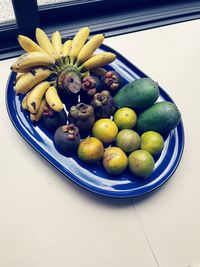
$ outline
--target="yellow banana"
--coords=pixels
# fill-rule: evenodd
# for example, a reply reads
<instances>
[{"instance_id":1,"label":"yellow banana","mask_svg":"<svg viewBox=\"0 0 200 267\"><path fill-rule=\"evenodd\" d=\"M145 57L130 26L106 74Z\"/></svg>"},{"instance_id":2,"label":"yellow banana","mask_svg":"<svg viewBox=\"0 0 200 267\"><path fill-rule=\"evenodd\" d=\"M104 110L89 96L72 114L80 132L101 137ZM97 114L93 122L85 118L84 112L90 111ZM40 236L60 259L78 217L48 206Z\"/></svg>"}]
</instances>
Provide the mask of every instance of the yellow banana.
<instances>
[{"instance_id":1,"label":"yellow banana","mask_svg":"<svg viewBox=\"0 0 200 267\"><path fill-rule=\"evenodd\" d=\"M63 103L62 103L55 87L51 86L51 88L50 86L46 92L45 97L48 104L54 111L59 112L63 109Z\"/></svg>"},{"instance_id":2,"label":"yellow banana","mask_svg":"<svg viewBox=\"0 0 200 267\"><path fill-rule=\"evenodd\" d=\"M76 59L80 51L84 45L89 35L90 31L91 30L87 27L84 27L80 29L77 33L73 39L72 44L72 46L70 52L70 57L71 63L72 65L75 59Z\"/></svg>"},{"instance_id":3,"label":"yellow banana","mask_svg":"<svg viewBox=\"0 0 200 267\"><path fill-rule=\"evenodd\" d=\"M21 72L17 73L16 78L16 82L26 73L19 73Z\"/></svg>"},{"instance_id":4,"label":"yellow banana","mask_svg":"<svg viewBox=\"0 0 200 267\"><path fill-rule=\"evenodd\" d=\"M30 53L26 53L19 57L16 62L12 65L11 70L15 71L16 72L25 72L30 69L37 66L49 66L55 63L55 60L51 57L45 53L39 52L28 52Z\"/></svg>"},{"instance_id":5,"label":"yellow banana","mask_svg":"<svg viewBox=\"0 0 200 267\"><path fill-rule=\"evenodd\" d=\"M42 68L38 68L24 74L17 82L15 86L15 90L16 94L23 94L27 93L30 89L40 82L44 80L50 76L51 72L50 70Z\"/></svg>"},{"instance_id":6,"label":"yellow banana","mask_svg":"<svg viewBox=\"0 0 200 267\"><path fill-rule=\"evenodd\" d=\"M102 43L104 39L104 35L102 34L97 34L88 41L82 48L79 53L77 58L78 64L84 62L92 56L94 52Z\"/></svg>"},{"instance_id":7,"label":"yellow banana","mask_svg":"<svg viewBox=\"0 0 200 267\"><path fill-rule=\"evenodd\" d=\"M72 44L72 40L68 40L63 44L62 49L62 54L64 57L69 56L70 51Z\"/></svg>"},{"instance_id":8,"label":"yellow banana","mask_svg":"<svg viewBox=\"0 0 200 267\"><path fill-rule=\"evenodd\" d=\"M90 70L102 67L103 66L109 64L116 59L116 55L110 52L103 52L105 53L98 54L90 58L86 61L85 61L81 67L82 68L85 70Z\"/></svg>"},{"instance_id":9,"label":"yellow banana","mask_svg":"<svg viewBox=\"0 0 200 267\"><path fill-rule=\"evenodd\" d=\"M41 102L40 106L37 113L35 114L30 114L30 118L32 122L33 121L37 122L41 119L43 112L45 106L47 105L46 100L44 97Z\"/></svg>"},{"instance_id":10,"label":"yellow banana","mask_svg":"<svg viewBox=\"0 0 200 267\"><path fill-rule=\"evenodd\" d=\"M23 35L18 35L18 41L22 48L27 52L44 52L44 50L37 44L28 37Z\"/></svg>"},{"instance_id":11,"label":"yellow banana","mask_svg":"<svg viewBox=\"0 0 200 267\"><path fill-rule=\"evenodd\" d=\"M57 31L53 33L52 38L52 44L58 56L58 58L61 58L62 56L62 40L61 35L59 31Z\"/></svg>"},{"instance_id":12,"label":"yellow banana","mask_svg":"<svg viewBox=\"0 0 200 267\"><path fill-rule=\"evenodd\" d=\"M22 107L25 111L27 108L27 98L29 94L29 91L24 97L22 101Z\"/></svg>"},{"instance_id":13,"label":"yellow banana","mask_svg":"<svg viewBox=\"0 0 200 267\"><path fill-rule=\"evenodd\" d=\"M58 58L58 56L54 48L45 32L41 29L40 28L36 28L36 38L38 43L43 50L52 57L56 59Z\"/></svg>"},{"instance_id":14,"label":"yellow banana","mask_svg":"<svg viewBox=\"0 0 200 267\"><path fill-rule=\"evenodd\" d=\"M42 99L45 94L46 90L50 87L50 83L48 81L44 81L38 84L32 89L27 98L26 103L27 108L31 114L36 114L38 112Z\"/></svg>"}]
</instances>

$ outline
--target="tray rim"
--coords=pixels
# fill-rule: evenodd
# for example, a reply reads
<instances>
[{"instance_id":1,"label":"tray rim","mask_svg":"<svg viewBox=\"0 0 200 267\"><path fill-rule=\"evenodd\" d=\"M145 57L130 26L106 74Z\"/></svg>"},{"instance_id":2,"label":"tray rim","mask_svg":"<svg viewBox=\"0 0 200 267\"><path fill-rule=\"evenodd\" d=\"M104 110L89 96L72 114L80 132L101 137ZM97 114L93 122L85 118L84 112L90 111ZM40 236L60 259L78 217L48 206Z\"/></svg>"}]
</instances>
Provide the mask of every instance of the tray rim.
<instances>
[{"instance_id":1,"label":"tray rim","mask_svg":"<svg viewBox=\"0 0 200 267\"><path fill-rule=\"evenodd\" d=\"M17 131L29 145L37 151L40 156L47 160L47 162L53 166L67 178L82 188L83 188L92 193L106 197L111 198L117 198L121 199L134 198L146 195L151 193L155 190L159 188L167 182L172 176L176 170L181 160L183 154L185 143L185 134L182 117L178 126L181 130L182 137L181 148L178 159L176 159L173 169L170 173L167 178L162 180L162 181L152 188L148 190L144 190L143 192L137 193L130 191L125 191L124 193L120 192L112 191L107 190L92 186L89 184L85 185L85 182L79 179L77 180L77 176L73 174L70 170L65 171L48 158L48 155L44 149L44 154L39 148L37 144L35 145L29 140L28 135L23 134L17 126L13 118L9 109L8 104L7 97L9 88L10 80L15 73L11 71L7 81L5 93L5 99L7 112L10 119L14 127ZM150 77L129 61L118 52L103 43L100 48L101 49L115 53L117 55L117 59L121 60L125 65L132 69L133 67L137 69L137 74L143 77ZM175 102L173 100L166 91L159 86L165 96L173 103ZM54 157L50 155L53 160L54 160Z\"/></svg>"}]
</instances>

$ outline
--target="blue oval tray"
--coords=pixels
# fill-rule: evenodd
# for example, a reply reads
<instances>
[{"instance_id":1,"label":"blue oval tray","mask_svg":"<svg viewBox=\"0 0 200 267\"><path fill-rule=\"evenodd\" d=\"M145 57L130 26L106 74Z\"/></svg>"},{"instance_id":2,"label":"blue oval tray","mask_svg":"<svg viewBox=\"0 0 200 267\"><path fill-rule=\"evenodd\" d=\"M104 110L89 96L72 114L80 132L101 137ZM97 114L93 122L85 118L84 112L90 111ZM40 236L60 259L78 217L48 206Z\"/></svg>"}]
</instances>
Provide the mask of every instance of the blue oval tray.
<instances>
[{"instance_id":1,"label":"blue oval tray","mask_svg":"<svg viewBox=\"0 0 200 267\"><path fill-rule=\"evenodd\" d=\"M13 88L13 83L15 80L15 73L11 73L8 81L6 95L7 110L10 118L13 124L22 137L40 154L50 163L67 177L79 185L95 193L106 196L119 198L136 197L150 192L164 184L169 179L176 169L180 161L183 152L184 144L184 131L182 121L180 123L175 129L171 131L165 141L165 145L161 155L156 161L155 168L151 176L145 179L138 178L133 175L127 170L120 175L110 175L104 170L101 164L98 164L91 166L80 161L76 156L72 157L66 157L57 152L53 145L52 136L40 123L36 126L31 122L26 112L21 109L21 97L15 95ZM121 74L121 75L126 83L138 78L147 77L143 72L133 65L117 52L107 46L102 45L100 51L106 51L115 53L117 58L109 67ZM160 88L160 96L158 101L173 101L170 97L164 90Z\"/></svg>"}]
</instances>

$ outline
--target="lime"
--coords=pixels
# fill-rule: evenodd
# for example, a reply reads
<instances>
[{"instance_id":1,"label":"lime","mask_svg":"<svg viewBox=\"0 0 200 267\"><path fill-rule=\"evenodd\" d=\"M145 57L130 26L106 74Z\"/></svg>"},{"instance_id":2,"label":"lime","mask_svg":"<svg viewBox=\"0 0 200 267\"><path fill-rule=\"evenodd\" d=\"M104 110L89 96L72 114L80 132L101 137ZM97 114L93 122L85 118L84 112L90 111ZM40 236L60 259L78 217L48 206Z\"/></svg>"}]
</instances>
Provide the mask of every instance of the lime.
<instances>
[{"instance_id":1,"label":"lime","mask_svg":"<svg viewBox=\"0 0 200 267\"><path fill-rule=\"evenodd\" d=\"M116 138L118 131L118 129L116 125L112 120L108 119L98 119L93 126L92 131L93 136L97 138L103 142L104 143L109 143L113 142Z\"/></svg>"},{"instance_id":2,"label":"lime","mask_svg":"<svg viewBox=\"0 0 200 267\"><path fill-rule=\"evenodd\" d=\"M137 121L137 116L134 110L133 110L129 108L125 107L117 110L114 115L114 120L119 129L132 129L135 125Z\"/></svg>"},{"instance_id":3,"label":"lime","mask_svg":"<svg viewBox=\"0 0 200 267\"><path fill-rule=\"evenodd\" d=\"M94 163L101 159L103 157L104 149L102 142L96 138L92 137L90 137L83 139L80 143L78 149L78 157L83 161L89 163Z\"/></svg>"},{"instance_id":4,"label":"lime","mask_svg":"<svg viewBox=\"0 0 200 267\"><path fill-rule=\"evenodd\" d=\"M150 175L153 171L155 164L154 160L152 156L149 152L142 150L138 150L133 152L129 155L129 157L128 162L130 171L135 175L141 177L146 177Z\"/></svg>"},{"instance_id":5,"label":"lime","mask_svg":"<svg viewBox=\"0 0 200 267\"><path fill-rule=\"evenodd\" d=\"M148 151L150 153L154 156L160 154L164 147L164 141L162 136L158 133L154 131L149 131L144 133L143 133L141 137L141 149Z\"/></svg>"},{"instance_id":6,"label":"lime","mask_svg":"<svg viewBox=\"0 0 200 267\"><path fill-rule=\"evenodd\" d=\"M109 173L114 174L119 174L125 170L127 166L128 162L127 156L126 155L120 148L116 147L110 147L104 152L103 161L103 165L104 167Z\"/></svg>"},{"instance_id":7,"label":"lime","mask_svg":"<svg viewBox=\"0 0 200 267\"><path fill-rule=\"evenodd\" d=\"M132 130L128 129L124 129L120 131L117 136L116 141L117 146L121 148L124 152L128 153L132 152L136 150L140 147L141 140L139 134L136 132Z\"/></svg>"}]
</instances>

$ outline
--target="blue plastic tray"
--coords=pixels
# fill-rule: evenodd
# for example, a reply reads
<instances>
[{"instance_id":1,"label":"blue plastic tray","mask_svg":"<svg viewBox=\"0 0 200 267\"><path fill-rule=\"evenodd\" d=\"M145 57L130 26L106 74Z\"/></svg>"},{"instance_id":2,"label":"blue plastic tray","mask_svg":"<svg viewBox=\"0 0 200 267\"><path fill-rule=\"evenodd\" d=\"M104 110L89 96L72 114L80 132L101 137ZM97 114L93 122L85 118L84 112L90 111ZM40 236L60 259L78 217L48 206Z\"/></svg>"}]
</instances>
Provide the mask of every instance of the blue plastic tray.
<instances>
[{"instance_id":1,"label":"blue plastic tray","mask_svg":"<svg viewBox=\"0 0 200 267\"><path fill-rule=\"evenodd\" d=\"M50 163L67 177L79 185L91 191L101 195L120 198L134 197L142 195L152 191L165 183L169 179L176 169L180 161L183 152L184 144L184 131L182 122L173 130L170 133L166 139L164 149L162 153L156 162L155 169L150 177L143 179L135 177L127 170L120 175L110 175L104 170L101 164L92 166L89 165L82 162L76 157L66 157L57 152L53 145L52 136L40 123L36 126L33 125L28 116L21 108L21 97L15 95L13 88L13 83L15 80L15 73L11 73L7 87L6 96L7 110L10 118L13 124L22 137L40 154ZM122 77L128 82L138 78L147 77L143 72L133 65L122 56L112 49L104 45L103 44L99 50L112 52L117 55L117 59L109 66L121 74ZM164 90L160 88L160 96L158 101L169 101L174 102Z\"/></svg>"}]
</instances>

